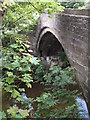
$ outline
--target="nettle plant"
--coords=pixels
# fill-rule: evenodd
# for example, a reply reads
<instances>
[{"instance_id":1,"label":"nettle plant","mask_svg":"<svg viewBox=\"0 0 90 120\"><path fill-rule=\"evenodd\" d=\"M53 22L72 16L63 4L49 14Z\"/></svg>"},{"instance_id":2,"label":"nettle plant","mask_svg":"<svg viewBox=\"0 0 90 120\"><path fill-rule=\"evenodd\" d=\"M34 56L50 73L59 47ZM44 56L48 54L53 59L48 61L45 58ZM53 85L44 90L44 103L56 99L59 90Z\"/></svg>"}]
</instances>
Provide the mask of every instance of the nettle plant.
<instances>
[{"instance_id":1,"label":"nettle plant","mask_svg":"<svg viewBox=\"0 0 90 120\"><path fill-rule=\"evenodd\" d=\"M45 118L43 117L52 118L77 118L77 119L81 117L78 113L79 111L77 109L78 105L76 101L75 100L76 97L81 95L81 94L77 89L71 90L71 86L77 86L77 82L75 81L75 77L74 70L70 67L65 68L63 69L59 66L55 66L43 76L44 81L39 83L46 85L44 86L46 86L45 92L39 97L37 97L36 101L39 103L37 107L37 111L35 113L36 117L41 117Z\"/></svg>"},{"instance_id":2,"label":"nettle plant","mask_svg":"<svg viewBox=\"0 0 90 120\"><path fill-rule=\"evenodd\" d=\"M38 17L43 13L47 13L51 15L49 16L53 16L57 11L61 12L63 11L63 7L57 2L47 1L49 2L42 2L42 0L38 0L37 2L33 1L24 3L16 3L8 5L9 7L7 8L8 10L7 14L4 17L2 22L2 26L0 29L1 31L0 31L2 42L3 47L2 48L2 59L3 63L2 68L2 77L0 83L5 91L10 93L12 99L13 98L17 100L15 101L21 102L22 100L21 92L25 92L25 88L20 85L23 83L29 88L32 88L31 82L32 84L33 80L33 67L37 66L39 64L39 60L28 52L28 49L27 44L31 44L30 43L27 37L27 33L29 33L29 34L34 31L33 30L34 25L36 25L38 21ZM11 106L7 111L8 114L7 117L3 111L2 114L5 117L15 118L22 118L29 117L30 110L29 110L27 106L22 109L20 109L16 104L15 106ZM2 6L1 7L6 4L2 2ZM24 34L19 34L19 33L23 33Z\"/></svg>"}]
</instances>

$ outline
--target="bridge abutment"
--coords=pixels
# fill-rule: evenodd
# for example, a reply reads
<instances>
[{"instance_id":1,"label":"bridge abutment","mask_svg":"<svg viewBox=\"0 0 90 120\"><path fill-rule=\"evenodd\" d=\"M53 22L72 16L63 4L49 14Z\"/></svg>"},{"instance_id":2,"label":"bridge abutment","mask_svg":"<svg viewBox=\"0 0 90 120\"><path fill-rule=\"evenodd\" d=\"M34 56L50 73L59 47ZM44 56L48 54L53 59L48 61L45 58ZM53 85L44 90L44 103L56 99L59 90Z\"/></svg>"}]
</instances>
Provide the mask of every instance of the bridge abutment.
<instances>
[{"instance_id":1,"label":"bridge abutment","mask_svg":"<svg viewBox=\"0 0 90 120\"><path fill-rule=\"evenodd\" d=\"M43 45L44 42L46 42L45 45L46 48L48 47L48 41L46 41L43 38L43 36L49 32L53 34L57 39L58 41L62 46L65 52L72 67L75 69L76 73L77 80L78 80L83 91L83 93L87 103L89 112L90 113L90 77L89 71L90 67L89 64L90 60L88 55L90 55L89 46L90 48L89 41L89 35L90 29L89 31L90 18L89 14L90 10L86 9L77 10L71 9L65 9L65 11L61 13L62 14L57 13L54 18L52 18L48 17L48 14L43 14L39 19L40 21L38 25L38 28L36 36L37 42L36 40L37 49L39 50L41 49L41 45ZM43 46L42 48L43 52L47 52L45 51L48 49L43 49ZM51 44L52 46L53 41L54 40L50 40ZM53 48L52 49L53 51Z\"/></svg>"}]
</instances>

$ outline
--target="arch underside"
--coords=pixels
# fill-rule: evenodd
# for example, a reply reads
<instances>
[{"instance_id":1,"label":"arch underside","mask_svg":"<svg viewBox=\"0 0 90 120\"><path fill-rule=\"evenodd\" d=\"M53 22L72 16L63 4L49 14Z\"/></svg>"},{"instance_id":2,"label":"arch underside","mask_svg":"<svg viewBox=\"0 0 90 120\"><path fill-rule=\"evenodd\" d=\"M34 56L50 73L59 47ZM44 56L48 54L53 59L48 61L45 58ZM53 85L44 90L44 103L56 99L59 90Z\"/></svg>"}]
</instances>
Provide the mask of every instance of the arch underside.
<instances>
[{"instance_id":1,"label":"arch underside","mask_svg":"<svg viewBox=\"0 0 90 120\"><path fill-rule=\"evenodd\" d=\"M57 39L51 32L47 32L46 35L45 33L41 39L39 46L39 51L42 57L43 56L57 56L59 53L63 51L63 48L60 43Z\"/></svg>"},{"instance_id":2,"label":"arch underside","mask_svg":"<svg viewBox=\"0 0 90 120\"><path fill-rule=\"evenodd\" d=\"M52 32L49 28L45 28L41 33L38 40L37 47L38 51L41 57L42 56L55 56L59 55L60 52L64 52L63 46L61 44L58 38L55 33Z\"/></svg>"}]
</instances>

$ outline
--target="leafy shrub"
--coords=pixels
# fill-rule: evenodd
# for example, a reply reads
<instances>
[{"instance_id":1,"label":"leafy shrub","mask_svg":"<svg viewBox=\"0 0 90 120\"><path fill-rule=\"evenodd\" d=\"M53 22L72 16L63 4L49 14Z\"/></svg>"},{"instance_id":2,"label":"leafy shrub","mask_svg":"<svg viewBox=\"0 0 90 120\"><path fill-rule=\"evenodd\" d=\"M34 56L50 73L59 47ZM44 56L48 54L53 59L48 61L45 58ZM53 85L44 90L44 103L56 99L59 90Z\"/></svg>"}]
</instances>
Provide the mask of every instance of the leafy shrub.
<instances>
[{"instance_id":1,"label":"leafy shrub","mask_svg":"<svg viewBox=\"0 0 90 120\"><path fill-rule=\"evenodd\" d=\"M33 29L35 25L36 25L38 21L38 16L39 18L40 14L45 13L51 14L52 17L56 12L58 10L59 12L63 11L63 7L61 7L59 3L50 1L51 2L42 2L42 0L38 0L40 1L33 1L25 3L16 3L9 6L7 14L5 15L3 19L2 26L0 29L1 31L0 31L2 42L3 47L2 48L2 53L3 58L2 59L3 63L2 68L2 81L0 81L2 88L11 94L11 98L13 98L20 102L22 101L22 98L21 93L26 91L25 90L25 86L27 87L30 88L32 87L31 83L33 82L33 68L37 66L39 64L39 60L37 60L37 58L33 56L28 52L28 48L26 44L30 44L28 41L27 35L29 32L29 34L33 32ZM20 117L20 118L27 117L29 116L29 112L27 107L24 107L24 109L18 108L18 106L12 106L7 110L8 116L5 117L17 118ZM22 86L22 83L26 84L25 85L23 88ZM36 74L39 69L37 67ZM5 3L1 2L3 7L3 4ZM19 33L23 33L24 34L19 34ZM1 9L2 10L4 8L1 8ZM24 113L25 111L25 114L21 114Z\"/></svg>"},{"instance_id":2,"label":"leafy shrub","mask_svg":"<svg viewBox=\"0 0 90 120\"><path fill-rule=\"evenodd\" d=\"M45 93L44 93L39 97L36 98L37 103L38 101L37 111L35 113L36 119L37 117L42 118L47 118L51 119L56 118L73 118L71 119L75 118L79 119L81 117L78 113L77 106L78 108L78 105L76 101L75 102L76 97L80 95L81 94L78 90L74 89L75 90L70 90L70 85L74 85L73 86L77 85L77 83L74 79L75 76L74 73L73 69L70 67L66 67L68 68L62 69L62 68L58 66L55 66L43 76L44 80L44 81L39 83L47 85L46 86Z\"/></svg>"},{"instance_id":3,"label":"leafy shrub","mask_svg":"<svg viewBox=\"0 0 90 120\"><path fill-rule=\"evenodd\" d=\"M34 70L34 74L33 72L34 76L33 74L34 79L34 82L43 81L43 79L42 79L45 73L45 69L43 64L41 63L38 65L37 66Z\"/></svg>"},{"instance_id":4,"label":"leafy shrub","mask_svg":"<svg viewBox=\"0 0 90 120\"><path fill-rule=\"evenodd\" d=\"M17 98L19 101L20 93L18 92L26 91L22 88L20 88L20 84L24 82L26 86L31 88L31 82L33 82L32 73L31 67L34 65L35 65L39 64L39 60L28 53L27 54L27 50L25 45L22 41L20 44L20 41L16 41L16 43L11 45L7 48L3 50L3 76L2 74L3 87L6 91L12 93L11 95L13 98Z\"/></svg>"}]
</instances>

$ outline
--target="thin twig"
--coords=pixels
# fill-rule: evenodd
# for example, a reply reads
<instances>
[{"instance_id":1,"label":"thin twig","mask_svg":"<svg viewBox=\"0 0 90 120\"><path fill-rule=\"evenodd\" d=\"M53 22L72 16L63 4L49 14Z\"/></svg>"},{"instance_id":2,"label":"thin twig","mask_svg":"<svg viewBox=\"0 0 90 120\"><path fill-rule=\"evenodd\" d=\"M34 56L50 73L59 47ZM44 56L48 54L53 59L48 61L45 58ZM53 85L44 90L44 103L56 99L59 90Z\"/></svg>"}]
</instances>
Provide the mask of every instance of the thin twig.
<instances>
[{"instance_id":1,"label":"thin twig","mask_svg":"<svg viewBox=\"0 0 90 120\"><path fill-rule=\"evenodd\" d=\"M31 4L38 12L39 10L28 0L29 4Z\"/></svg>"}]
</instances>

